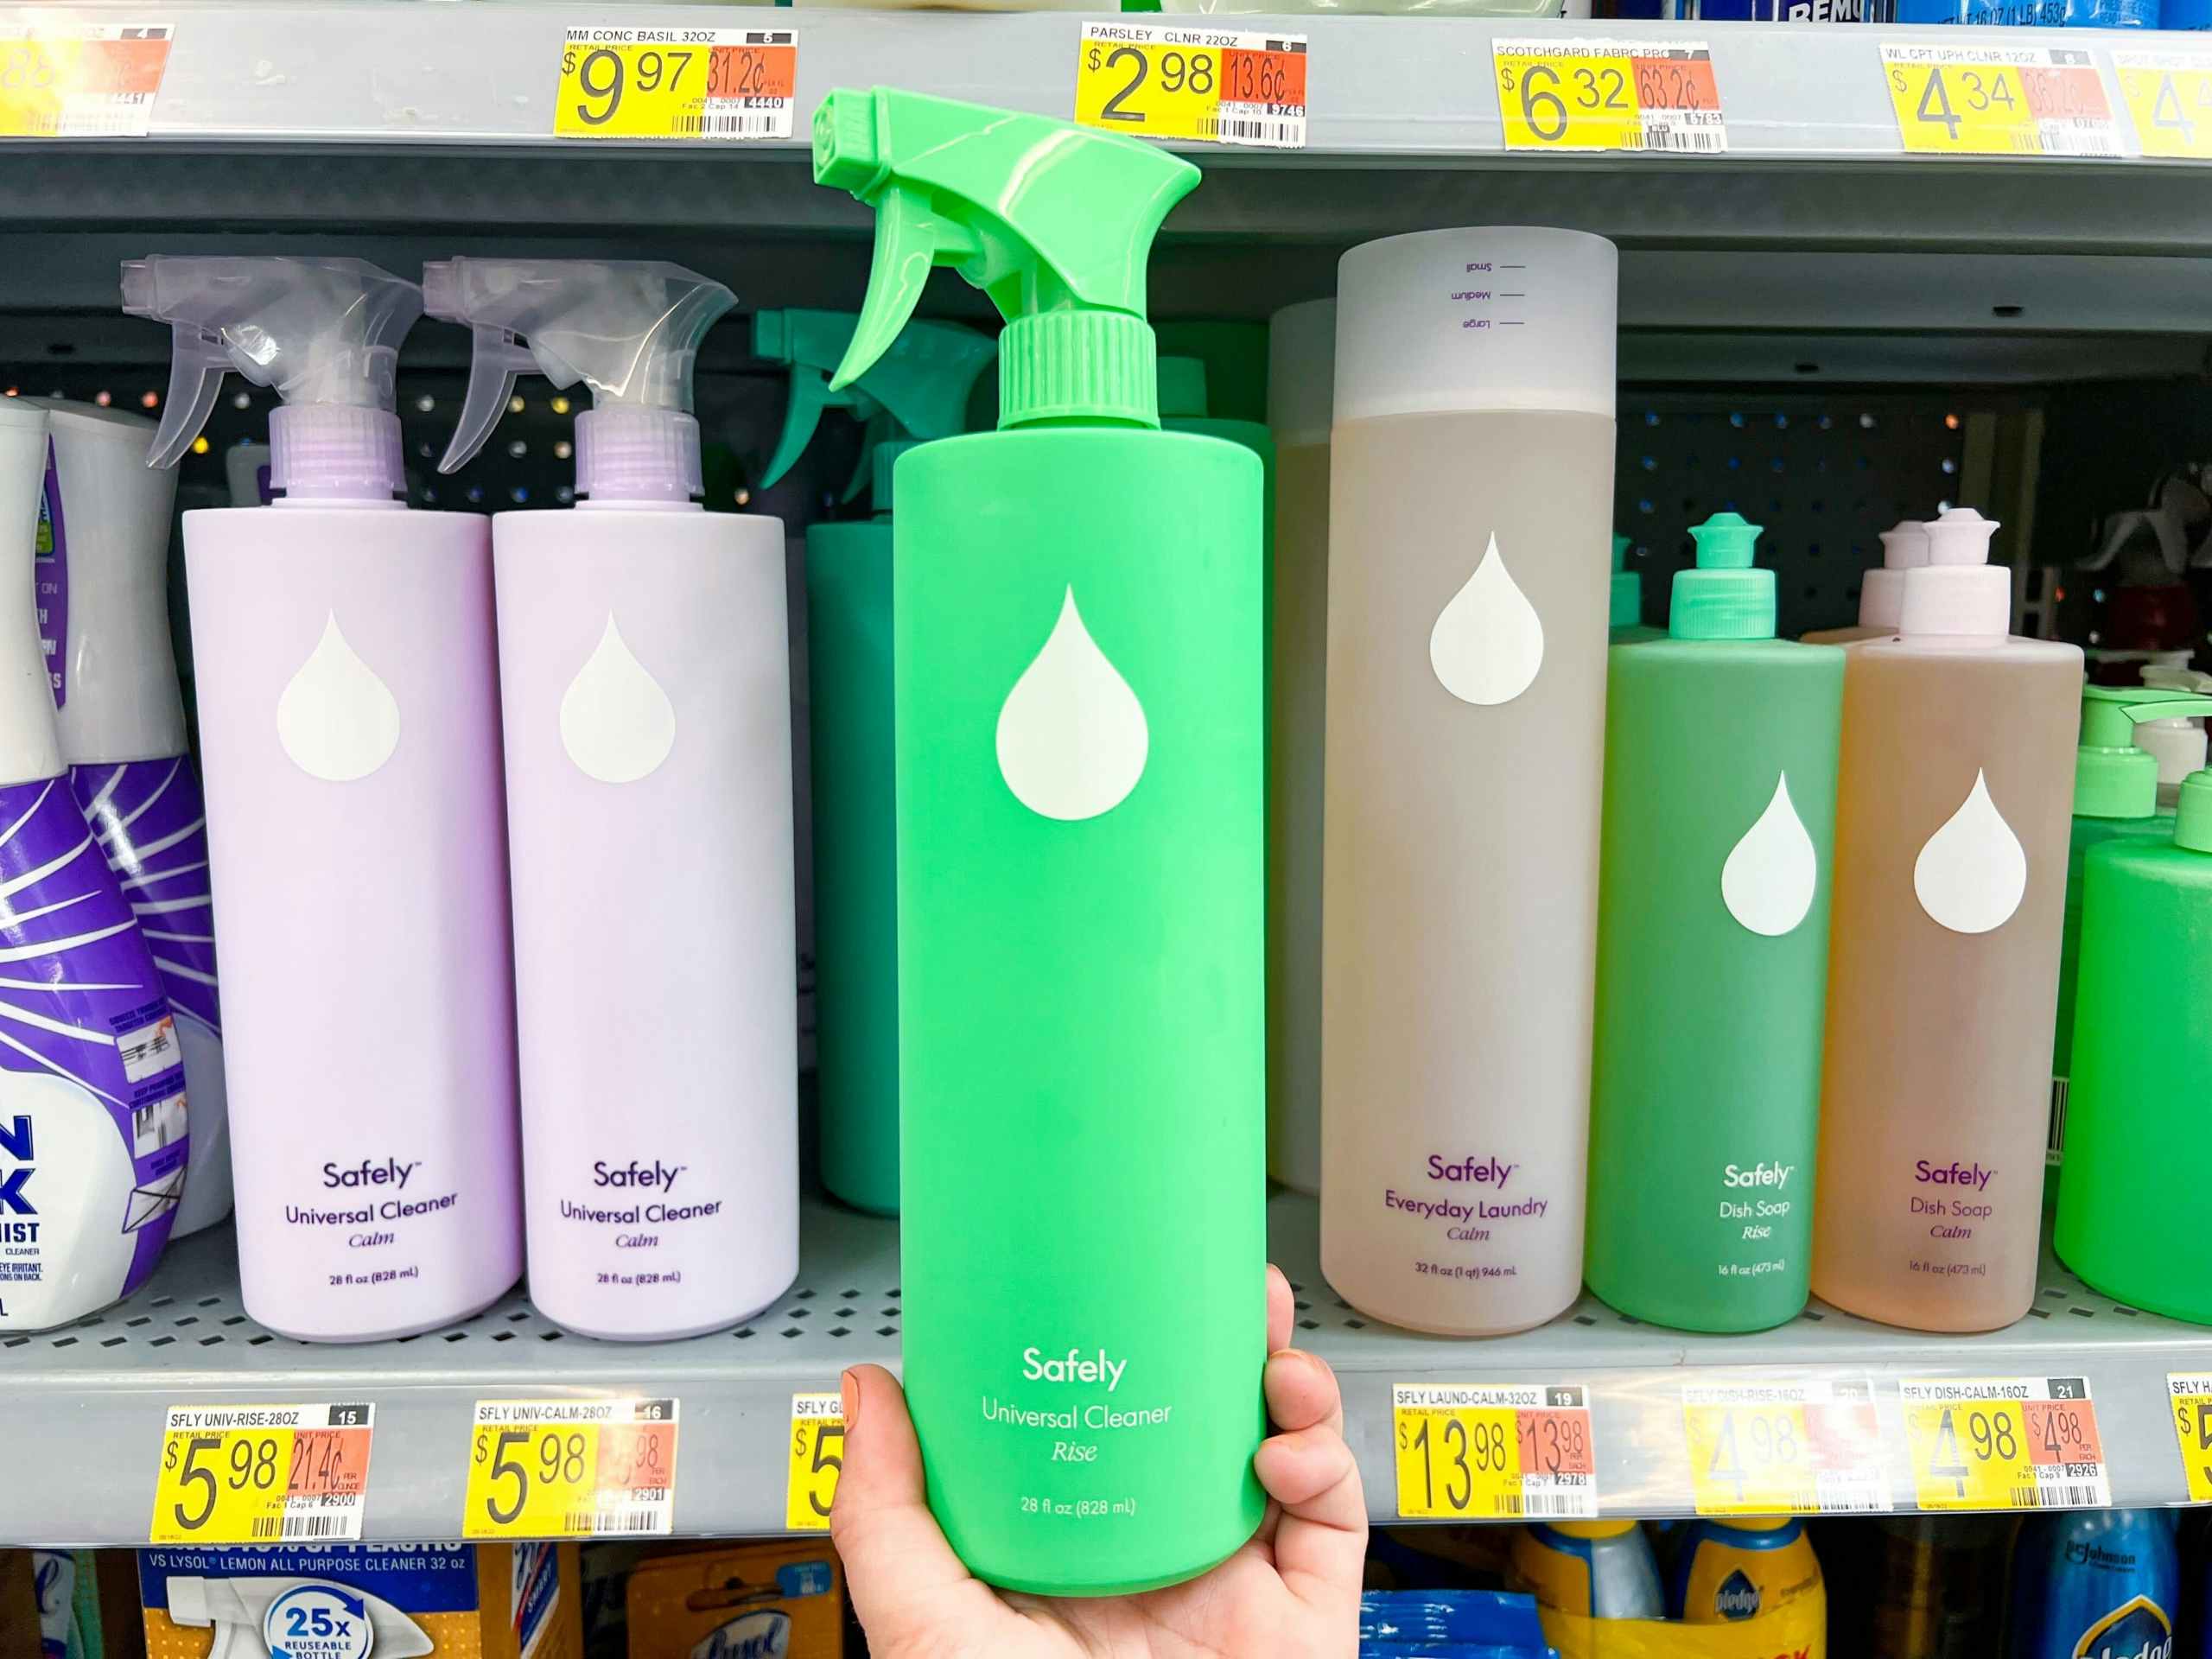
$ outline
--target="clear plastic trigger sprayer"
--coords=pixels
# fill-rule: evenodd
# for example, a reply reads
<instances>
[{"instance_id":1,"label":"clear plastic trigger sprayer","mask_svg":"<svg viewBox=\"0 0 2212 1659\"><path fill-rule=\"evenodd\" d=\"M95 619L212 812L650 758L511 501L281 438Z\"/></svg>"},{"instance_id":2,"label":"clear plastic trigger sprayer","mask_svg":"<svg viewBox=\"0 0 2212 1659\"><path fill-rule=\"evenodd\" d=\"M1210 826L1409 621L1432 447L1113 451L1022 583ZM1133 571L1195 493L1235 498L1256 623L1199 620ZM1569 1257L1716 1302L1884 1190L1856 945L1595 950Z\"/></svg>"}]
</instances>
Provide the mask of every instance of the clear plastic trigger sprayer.
<instances>
[{"instance_id":1,"label":"clear plastic trigger sprayer","mask_svg":"<svg viewBox=\"0 0 2212 1659\"><path fill-rule=\"evenodd\" d=\"M595 502L688 504L703 493L699 427L692 411L694 368L700 342L712 324L736 302L729 289L690 270L664 262L525 260L458 257L425 265L423 292L429 315L470 327L474 338L472 370L461 420L438 469L453 474L478 452L505 410L520 374L541 373L558 390L582 381L593 393L594 406L576 418L576 493Z\"/></svg>"},{"instance_id":2,"label":"clear plastic trigger sprayer","mask_svg":"<svg viewBox=\"0 0 2212 1659\"><path fill-rule=\"evenodd\" d=\"M320 257L156 256L122 264L123 310L172 324L174 336L171 378L163 419L147 458L152 467L172 466L197 437L213 410L224 373L236 371L253 384L276 389L284 402L270 416L271 483L289 499L388 503L404 483L394 386L399 345L423 312L418 287L359 259Z\"/></svg>"}]
</instances>

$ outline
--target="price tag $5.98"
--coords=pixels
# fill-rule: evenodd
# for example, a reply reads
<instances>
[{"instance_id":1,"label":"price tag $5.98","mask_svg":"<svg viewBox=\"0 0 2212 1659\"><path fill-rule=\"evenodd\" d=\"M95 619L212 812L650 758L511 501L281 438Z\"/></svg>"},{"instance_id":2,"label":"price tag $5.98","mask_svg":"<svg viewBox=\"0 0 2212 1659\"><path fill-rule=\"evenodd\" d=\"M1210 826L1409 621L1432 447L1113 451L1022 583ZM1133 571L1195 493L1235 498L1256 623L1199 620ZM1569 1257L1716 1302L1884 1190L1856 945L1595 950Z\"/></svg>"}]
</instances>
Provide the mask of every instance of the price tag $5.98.
<instances>
[{"instance_id":1,"label":"price tag $5.98","mask_svg":"<svg viewBox=\"0 0 2212 1659\"><path fill-rule=\"evenodd\" d=\"M462 1534L467 1538L554 1538L665 1533L671 1529L677 1429L677 1401L625 1399L583 1402L479 1402L473 1427Z\"/></svg>"},{"instance_id":2,"label":"price tag $5.98","mask_svg":"<svg viewBox=\"0 0 2212 1659\"><path fill-rule=\"evenodd\" d=\"M365 1508L373 1408L363 1405L257 1408L174 1408L168 1412L149 1535L154 1543L210 1545L358 1539Z\"/></svg>"},{"instance_id":3,"label":"price tag $5.98","mask_svg":"<svg viewBox=\"0 0 2212 1659\"><path fill-rule=\"evenodd\" d=\"M822 1531L827 1529L842 1468L845 1432L841 1395L835 1393L795 1394L792 1398L786 1501L786 1529L792 1531Z\"/></svg>"}]
</instances>

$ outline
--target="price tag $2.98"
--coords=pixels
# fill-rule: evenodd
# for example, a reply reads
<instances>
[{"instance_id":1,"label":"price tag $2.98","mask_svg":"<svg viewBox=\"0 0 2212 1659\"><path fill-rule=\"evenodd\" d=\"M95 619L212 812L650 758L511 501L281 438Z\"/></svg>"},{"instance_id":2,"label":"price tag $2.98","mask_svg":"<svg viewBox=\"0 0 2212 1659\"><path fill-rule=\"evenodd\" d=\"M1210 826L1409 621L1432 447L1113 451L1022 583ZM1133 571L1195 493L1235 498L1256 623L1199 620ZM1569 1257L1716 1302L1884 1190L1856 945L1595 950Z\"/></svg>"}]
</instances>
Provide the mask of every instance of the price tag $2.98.
<instances>
[{"instance_id":1,"label":"price tag $2.98","mask_svg":"<svg viewBox=\"0 0 2212 1659\"><path fill-rule=\"evenodd\" d=\"M1306 39L1124 22L1084 25L1077 60L1075 119L1082 125L1157 138L1276 148L1302 148L1306 137L1307 57Z\"/></svg>"}]
</instances>

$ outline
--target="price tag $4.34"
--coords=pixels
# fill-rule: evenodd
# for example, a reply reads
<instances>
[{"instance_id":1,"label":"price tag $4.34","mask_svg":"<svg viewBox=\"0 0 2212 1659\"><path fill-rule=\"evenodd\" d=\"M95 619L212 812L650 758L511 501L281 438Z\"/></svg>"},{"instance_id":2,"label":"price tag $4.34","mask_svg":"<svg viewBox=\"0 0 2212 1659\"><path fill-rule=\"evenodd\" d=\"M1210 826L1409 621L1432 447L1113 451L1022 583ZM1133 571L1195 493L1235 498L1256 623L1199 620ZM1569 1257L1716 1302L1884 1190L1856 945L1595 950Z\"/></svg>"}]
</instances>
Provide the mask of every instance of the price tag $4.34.
<instances>
[{"instance_id":1,"label":"price tag $4.34","mask_svg":"<svg viewBox=\"0 0 2212 1659\"><path fill-rule=\"evenodd\" d=\"M2144 156L2152 157L2212 159L2212 55L2115 50L2112 53L2124 101L2128 108Z\"/></svg>"},{"instance_id":2,"label":"price tag $4.34","mask_svg":"<svg viewBox=\"0 0 2212 1659\"><path fill-rule=\"evenodd\" d=\"M2091 156L2119 155L2117 136L2101 77L2088 51L2080 48L2018 47L1959 48L1913 43L1883 45L1884 71L1904 149L1909 152L1985 155Z\"/></svg>"}]
</instances>

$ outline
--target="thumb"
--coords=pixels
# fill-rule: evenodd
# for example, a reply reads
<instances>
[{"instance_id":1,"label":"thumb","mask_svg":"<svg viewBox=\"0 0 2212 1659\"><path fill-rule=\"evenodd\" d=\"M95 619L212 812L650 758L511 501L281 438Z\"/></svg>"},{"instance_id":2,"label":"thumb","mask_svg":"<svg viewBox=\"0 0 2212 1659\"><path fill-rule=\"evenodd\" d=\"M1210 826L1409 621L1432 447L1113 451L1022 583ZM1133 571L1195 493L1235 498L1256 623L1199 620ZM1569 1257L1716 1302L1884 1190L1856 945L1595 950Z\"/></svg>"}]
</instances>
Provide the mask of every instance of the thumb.
<instances>
[{"instance_id":1,"label":"thumb","mask_svg":"<svg viewBox=\"0 0 2212 1659\"><path fill-rule=\"evenodd\" d=\"M851 1367L840 1380L846 1433L843 1460L830 1520L832 1540L843 1562L848 1589L858 1617L874 1643L887 1652L957 1620L974 1618L973 1597L992 1599L987 1589L966 1572L929 1510L920 1450L900 1386L886 1369L871 1364Z\"/></svg>"}]
</instances>

